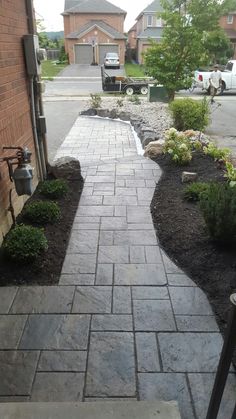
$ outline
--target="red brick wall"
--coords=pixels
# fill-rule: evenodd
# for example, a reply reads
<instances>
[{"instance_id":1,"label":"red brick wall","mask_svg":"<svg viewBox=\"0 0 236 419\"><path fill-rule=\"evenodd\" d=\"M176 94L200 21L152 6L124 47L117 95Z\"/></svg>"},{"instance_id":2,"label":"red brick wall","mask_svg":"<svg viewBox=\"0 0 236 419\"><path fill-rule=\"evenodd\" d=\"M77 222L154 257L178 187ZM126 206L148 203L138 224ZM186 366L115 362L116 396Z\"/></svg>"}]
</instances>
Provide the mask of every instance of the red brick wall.
<instances>
[{"instance_id":1,"label":"red brick wall","mask_svg":"<svg viewBox=\"0 0 236 419\"><path fill-rule=\"evenodd\" d=\"M25 7L25 0L0 0L0 157L10 154L2 150L2 146L27 146L33 154L32 164L35 168L34 142L32 131L28 93L28 87L25 69L23 49L22 46L22 36L28 33L26 8ZM13 203L17 213L23 205L23 199L16 196L14 185L10 182L6 162L1 162L0 168L0 243L3 235L7 232L11 223L11 218L7 210L9 203L8 197L10 188L13 187ZM36 178L36 169L34 173Z\"/></svg>"},{"instance_id":2,"label":"red brick wall","mask_svg":"<svg viewBox=\"0 0 236 419\"><path fill-rule=\"evenodd\" d=\"M220 19L220 26L224 29L229 29L236 30L236 14L233 14L233 20L232 24L229 24L227 21L227 19L228 15L224 16L223 15Z\"/></svg>"}]
</instances>

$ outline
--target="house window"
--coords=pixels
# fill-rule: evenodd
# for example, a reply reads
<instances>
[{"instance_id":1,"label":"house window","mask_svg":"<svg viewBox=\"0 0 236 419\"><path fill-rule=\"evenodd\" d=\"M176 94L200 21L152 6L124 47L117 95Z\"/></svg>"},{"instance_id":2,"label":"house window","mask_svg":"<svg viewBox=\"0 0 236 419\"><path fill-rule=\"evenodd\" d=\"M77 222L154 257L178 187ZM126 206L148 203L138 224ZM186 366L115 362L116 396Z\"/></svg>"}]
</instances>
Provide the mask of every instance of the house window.
<instances>
[{"instance_id":1,"label":"house window","mask_svg":"<svg viewBox=\"0 0 236 419\"><path fill-rule=\"evenodd\" d=\"M233 22L233 15L230 15L230 13L227 17L227 22L228 24L232 24Z\"/></svg>"},{"instance_id":2,"label":"house window","mask_svg":"<svg viewBox=\"0 0 236 419\"><path fill-rule=\"evenodd\" d=\"M147 26L150 26L148 27L153 26L153 16L152 15L148 15L147 18Z\"/></svg>"},{"instance_id":3,"label":"house window","mask_svg":"<svg viewBox=\"0 0 236 419\"><path fill-rule=\"evenodd\" d=\"M156 27L162 27L162 19L161 18L157 18L156 21Z\"/></svg>"}]
</instances>

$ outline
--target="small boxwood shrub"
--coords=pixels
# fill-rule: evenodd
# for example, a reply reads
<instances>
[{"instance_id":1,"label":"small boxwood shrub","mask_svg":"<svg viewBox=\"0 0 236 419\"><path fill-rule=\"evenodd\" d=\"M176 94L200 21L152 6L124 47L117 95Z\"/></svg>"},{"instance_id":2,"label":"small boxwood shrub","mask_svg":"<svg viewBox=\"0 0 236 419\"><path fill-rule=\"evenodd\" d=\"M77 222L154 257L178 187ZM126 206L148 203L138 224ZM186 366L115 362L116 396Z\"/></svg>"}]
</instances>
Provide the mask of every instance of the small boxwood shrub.
<instances>
[{"instance_id":1,"label":"small boxwood shrub","mask_svg":"<svg viewBox=\"0 0 236 419\"><path fill-rule=\"evenodd\" d=\"M204 218L210 235L213 240L226 244L230 243L235 242L236 238L236 189L231 187L227 184L215 183L211 183L208 188L204 192L200 194L200 208Z\"/></svg>"},{"instance_id":2,"label":"small boxwood shrub","mask_svg":"<svg viewBox=\"0 0 236 419\"><path fill-rule=\"evenodd\" d=\"M189 185L184 189L184 193L183 194L184 200L191 201L195 201L193 202L199 201L201 193L206 191L209 185L208 183L198 182L193 182L193 183Z\"/></svg>"},{"instance_id":3,"label":"small boxwood shrub","mask_svg":"<svg viewBox=\"0 0 236 419\"><path fill-rule=\"evenodd\" d=\"M51 199L57 199L63 197L68 191L69 190L68 185L66 181L62 179L55 179L53 180L45 181L39 184L39 191L42 195Z\"/></svg>"},{"instance_id":4,"label":"small boxwood shrub","mask_svg":"<svg viewBox=\"0 0 236 419\"><path fill-rule=\"evenodd\" d=\"M37 228L30 226L25 225L21 224L23 225L18 225L8 233L3 243L3 249L7 257L11 259L16 262L22 263L26 263L32 261L38 257L40 253L47 250L47 240L44 234L42 229Z\"/></svg>"},{"instance_id":5,"label":"small boxwood shrub","mask_svg":"<svg viewBox=\"0 0 236 419\"><path fill-rule=\"evenodd\" d=\"M186 99L178 99L171 102L169 106L174 122L174 126L178 131L193 130L203 131L207 126L209 122L209 116L210 114L208 102L204 99L200 101L188 98Z\"/></svg>"},{"instance_id":6,"label":"small boxwood shrub","mask_svg":"<svg viewBox=\"0 0 236 419\"><path fill-rule=\"evenodd\" d=\"M24 218L25 218L31 221L39 224L54 223L60 218L60 209L57 203L48 201L36 201L26 205L24 209L23 214Z\"/></svg>"}]
</instances>

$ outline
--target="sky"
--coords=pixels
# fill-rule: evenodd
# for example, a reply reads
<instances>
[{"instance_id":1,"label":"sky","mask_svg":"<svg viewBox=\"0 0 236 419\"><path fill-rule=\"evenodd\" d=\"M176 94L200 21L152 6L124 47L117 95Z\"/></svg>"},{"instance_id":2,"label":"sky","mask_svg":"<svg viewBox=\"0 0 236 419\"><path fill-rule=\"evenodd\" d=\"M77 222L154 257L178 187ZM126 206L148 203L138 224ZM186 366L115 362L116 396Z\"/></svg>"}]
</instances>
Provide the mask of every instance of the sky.
<instances>
[{"instance_id":1,"label":"sky","mask_svg":"<svg viewBox=\"0 0 236 419\"><path fill-rule=\"evenodd\" d=\"M33 0L34 5L37 19L44 19L43 24L46 28L46 31L56 31L63 30L63 20L61 14L64 9L64 0ZM125 31L128 31L132 27L135 22L136 18L143 9L147 7L148 4L152 3L152 0L107 0L115 5L126 11L127 13L124 26Z\"/></svg>"}]
</instances>

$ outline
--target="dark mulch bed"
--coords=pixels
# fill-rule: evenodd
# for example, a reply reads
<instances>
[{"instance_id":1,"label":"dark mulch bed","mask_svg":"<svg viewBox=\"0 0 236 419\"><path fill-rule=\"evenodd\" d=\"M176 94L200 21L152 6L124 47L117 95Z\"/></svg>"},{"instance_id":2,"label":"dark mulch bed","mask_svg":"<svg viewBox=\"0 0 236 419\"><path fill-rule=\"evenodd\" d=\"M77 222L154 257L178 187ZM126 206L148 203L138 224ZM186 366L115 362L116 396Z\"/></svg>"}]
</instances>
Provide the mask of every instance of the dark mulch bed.
<instances>
[{"instance_id":1,"label":"dark mulch bed","mask_svg":"<svg viewBox=\"0 0 236 419\"><path fill-rule=\"evenodd\" d=\"M204 221L197 204L185 202L182 198L182 192L185 186L181 182L181 174L183 170L197 172L199 176L198 180L206 182L211 180L224 182L223 174L223 170L217 168L217 164L209 157L196 152L190 165L183 167L175 166L170 160L169 156L160 156L155 160L161 167L163 171L162 177L156 189L151 206L152 215L156 230L162 247L174 262L186 272L207 295L215 313L220 330L224 333L228 315L228 311L230 306L229 299L230 294L236 290L236 248L229 249L222 247L217 247L209 238L206 230Z\"/></svg>"},{"instance_id":2,"label":"dark mulch bed","mask_svg":"<svg viewBox=\"0 0 236 419\"><path fill-rule=\"evenodd\" d=\"M34 284L43 285L52 285L58 283L62 266L66 251L71 229L75 215L83 188L83 180L68 180L69 191L65 196L58 200L54 200L59 204L61 211L61 219L56 224L48 224L44 226L44 231L48 241L48 249L46 253L39 257L36 262L24 265L14 264L8 261L0 253L0 286L13 285L30 285ZM36 190L32 197L27 202L35 200L47 200ZM20 214L17 218L17 223L22 223L23 221ZM24 223L27 224L27 223L24 219Z\"/></svg>"}]
</instances>

